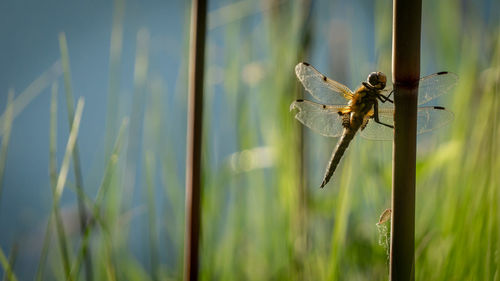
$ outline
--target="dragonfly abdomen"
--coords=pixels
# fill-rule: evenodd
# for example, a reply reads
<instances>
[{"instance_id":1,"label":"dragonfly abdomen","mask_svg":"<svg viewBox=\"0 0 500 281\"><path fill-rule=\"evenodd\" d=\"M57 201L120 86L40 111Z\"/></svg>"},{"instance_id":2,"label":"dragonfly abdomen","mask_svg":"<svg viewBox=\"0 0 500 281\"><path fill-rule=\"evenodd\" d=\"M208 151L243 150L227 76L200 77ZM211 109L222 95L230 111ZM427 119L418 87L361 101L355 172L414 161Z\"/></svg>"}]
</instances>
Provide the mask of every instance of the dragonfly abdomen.
<instances>
[{"instance_id":1,"label":"dragonfly abdomen","mask_svg":"<svg viewBox=\"0 0 500 281\"><path fill-rule=\"evenodd\" d=\"M321 187L322 188L328 183L336 169L341 159L353 138L354 138L356 131L349 128L345 128L343 133L337 144L329 163L326 171L324 177Z\"/></svg>"}]
</instances>

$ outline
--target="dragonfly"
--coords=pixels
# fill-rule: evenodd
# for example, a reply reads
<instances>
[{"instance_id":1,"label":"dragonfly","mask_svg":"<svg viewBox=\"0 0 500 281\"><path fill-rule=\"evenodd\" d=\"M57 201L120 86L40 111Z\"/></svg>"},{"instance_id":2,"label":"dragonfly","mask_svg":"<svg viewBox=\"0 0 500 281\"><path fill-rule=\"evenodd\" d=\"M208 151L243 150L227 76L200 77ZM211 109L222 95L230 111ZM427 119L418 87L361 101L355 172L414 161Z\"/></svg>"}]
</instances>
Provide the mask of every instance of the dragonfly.
<instances>
[{"instance_id":1,"label":"dragonfly","mask_svg":"<svg viewBox=\"0 0 500 281\"><path fill-rule=\"evenodd\" d=\"M319 134L329 137L340 137L330 159L321 184L321 189L329 182L347 148L358 131L362 137L373 140L393 140L394 108L393 101L390 97L393 92L391 87L386 88L387 78L383 72L372 72L368 76L354 92L346 86L325 76L308 63L302 62L295 66L296 76L308 93L321 103L301 99L295 100L290 106L290 110L298 109L295 118L303 124ZM419 88L418 105L426 104L432 100L450 91L458 83L458 76L450 72L439 72L419 79ZM453 113L441 106L419 106L417 115L417 135L442 127L453 120Z\"/></svg>"}]
</instances>

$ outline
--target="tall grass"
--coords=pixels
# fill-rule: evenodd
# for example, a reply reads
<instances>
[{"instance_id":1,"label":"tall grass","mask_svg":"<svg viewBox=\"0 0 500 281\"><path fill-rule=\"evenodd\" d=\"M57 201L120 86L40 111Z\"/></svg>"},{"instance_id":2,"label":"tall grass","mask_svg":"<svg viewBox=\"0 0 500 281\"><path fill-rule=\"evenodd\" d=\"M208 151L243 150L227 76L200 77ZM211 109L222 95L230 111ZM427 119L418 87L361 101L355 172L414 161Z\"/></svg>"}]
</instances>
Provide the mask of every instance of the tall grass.
<instances>
[{"instance_id":1,"label":"tall grass","mask_svg":"<svg viewBox=\"0 0 500 281\"><path fill-rule=\"evenodd\" d=\"M7 158L8 147L10 139L10 135L12 126L13 118L13 106L14 90L10 88L8 95L4 117L3 130L4 134L3 135L2 144L0 150L0 201L2 197L3 181L5 165Z\"/></svg>"},{"instance_id":2,"label":"tall grass","mask_svg":"<svg viewBox=\"0 0 500 281\"><path fill-rule=\"evenodd\" d=\"M68 123L73 124L74 122L74 99L72 91L70 67L69 54L65 33L59 33L59 43L61 54L61 59L63 71L64 84L68 118ZM78 206L78 212L80 228L82 236L87 223L87 216L84 203L84 193L83 178L78 144L75 139L72 158L73 162L74 173L76 184L76 191ZM93 279L91 253L89 248L85 247L83 251L85 262L85 276L87 281L92 281ZM58 191L56 185L56 196ZM70 127L70 131L74 128Z\"/></svg>"},{"instance_id":3,"label":"tall grass","mask_svg":"<svg viewBox=\"0 0 500 281\"><path fill-rule=\"evenodd\" d=\"M276 1L253 7L246 1L218 8L247 11L234 18L219 18L211 23L211 16L221 14L219 9L209 14L205 111L204 116L202 226L200 278L204 280L387 280L388 270L386 249L378 244L379 236L376 224L381 213L390 206L391 143L355 139L331 184L322 190L318 188L323 170L335 142L304 130L304 139L300 140L299 126L287 108L300 91L292 70L299 60L308 60L329 75L339 69L329 70L330 60L338 60L340 50L329 50L327 36L349 42L341 54L346 60L345 83L352 87L366 77L366 71L382 70L388 72L390 64L390 21L391 11L386 2L376 2L374 12L363 6L345 13L373 14L376 22L372 29L359 31L356 18L343 20L346 27L359 32L341 36L337 22L325 17L326 4L315 1L310 50L304 51L303 25L307 18L303 3ZM148 32L144 30L138 35L134 103L130 106L117 98L120 57L121 10L117 10L112 38L109 94L107 124L105 167L98 187L86 189L80 195L90 219L79 239L68 238L68 259L61 254L61 240L47 249L47 264L40 262L39 280L83 280L81 272L86 245L90 250L92 276L97 280L180 280L182 276L184 200L183 182L187 63L187 47L183 50L175 93L171 92L162 77L148 70L149 53ZM422 74L450 69L460 76L460 85L441 102L455 113L453 125L421 139L417 159L416 280L494 280L499 278L500 229L499 190L500 102L498 97L500 82L500 31L498 24L484 23L481 18L462 15L458 3L424 3ZM75 192L78 183L65 182L60 171L55 192ZM354 44L358 38L375 38L374 51ZM4 249L0 249L0 262L5 273L11 268ZM22 94L12 101L14 119L26 103L15 103ZM373 62L360 61L369 53L374 54ZM117 122L130 117L130 129L126 120L118 131ZM6 125L1 125L0 135L6 140ZM59 171L70 168L65 157ZM187 45L187 23L181 40ZM297 150L303 140L304 160ZM306 173L306 181L301 178L301 162ZM13 279L22 269L13 267ZM140 252L130 245L140 245ZM88 190L98 190L94 196Z\"/></svg>"}]
</instances>

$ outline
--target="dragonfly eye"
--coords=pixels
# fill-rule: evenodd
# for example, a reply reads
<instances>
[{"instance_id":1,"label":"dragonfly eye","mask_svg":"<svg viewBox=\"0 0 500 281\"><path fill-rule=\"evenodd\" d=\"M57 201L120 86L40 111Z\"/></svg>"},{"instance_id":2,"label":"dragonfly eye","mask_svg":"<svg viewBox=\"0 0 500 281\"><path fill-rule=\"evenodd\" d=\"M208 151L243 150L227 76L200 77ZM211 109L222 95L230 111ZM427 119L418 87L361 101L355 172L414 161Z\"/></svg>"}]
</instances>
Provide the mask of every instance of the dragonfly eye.
<instances>
[{"instance_id":1,"label":"dragonfly eye","mask_svg":"<svg viewBox=\"0 0 500 281\"><path fill-rule=\"evenodd\" d=\"M386 75L381 72L373 72L371 73L370 73L367 79L367 82L373 87L378 89L382 89L385 88L386 80Z\"/></svg>"}]
</instances>

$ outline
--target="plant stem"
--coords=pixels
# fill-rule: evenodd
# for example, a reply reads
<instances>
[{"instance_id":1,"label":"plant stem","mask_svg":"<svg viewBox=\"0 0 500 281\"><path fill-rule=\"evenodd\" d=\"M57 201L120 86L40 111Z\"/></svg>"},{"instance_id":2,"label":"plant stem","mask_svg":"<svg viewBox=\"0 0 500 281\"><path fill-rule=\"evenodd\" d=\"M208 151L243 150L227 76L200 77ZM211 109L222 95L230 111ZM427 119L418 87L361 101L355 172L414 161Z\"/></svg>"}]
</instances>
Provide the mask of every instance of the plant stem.
<instances>
[{"instance_id":1,"label":"plant stem","mask_svg":"<svg viewBox=\"0 0 500 281\"><path fill-rule=\"evenodd\" d=\"M11 131L13 119L13 108L14 90L10 89L8 94L7 105L5 110L3 128L4 135L2 141L0 152L0 201L1 203L3 184L3 178L5 165L7 158L7 154Z\"/></svg>"},{"instance_id":2,"label":"plant stem","mask_svg":"<svg viewBox=\"0 0 500 281\"><path fill-rule=\"evenodd\" d=\"M72 124L74 119L74 108L73 110L74 99L72 91L71 80L69 56L67 43L65 33L59 33L59 41L61 53L61 60L63 69L63 73L66 97L66 100L69 124ZM80 155L78 147L78 143L75 143L73 154L73 163L76 186L76 191L77 198L80 229L81 236L83 237L87 222L87 216L83 198L84 194L83 178L81 166ZM91 257L92 256L90 247L86 247L84 251L85 269L85 276L87 281L93 281L93 273Z\"/></svg>"},{"instance_id":3,"label":"plant stem","mask_svg":"<svg viewBox=\"0 0 500 281\"><path fill-rule=\"evenodd\" d=\"M395 94L395 127L393 153L393 172L391 236L390 280L414 280L414 244L415 222L415 179L416 157L416 134L417 112L418 82L420 74L420 45L421 23L421 0L394 0L393 5L393 62L392 69Z\"/></svg>"},{"instance_id":4,"label":"plant stem","mask_svg":"<svg viewBox=\"0 0 500 281\"><path fill-rule=\"evenodd\" d=\"M188 116L187 133L186 185L185 241L184 256L184 280L198 280L198 259L201 217L200 219L201 179L201 155L202 133L203 87L206 26L206 0L195 0L192 2L191 25L190 54L189 85Z\"/></svg>"}]
</instances>

